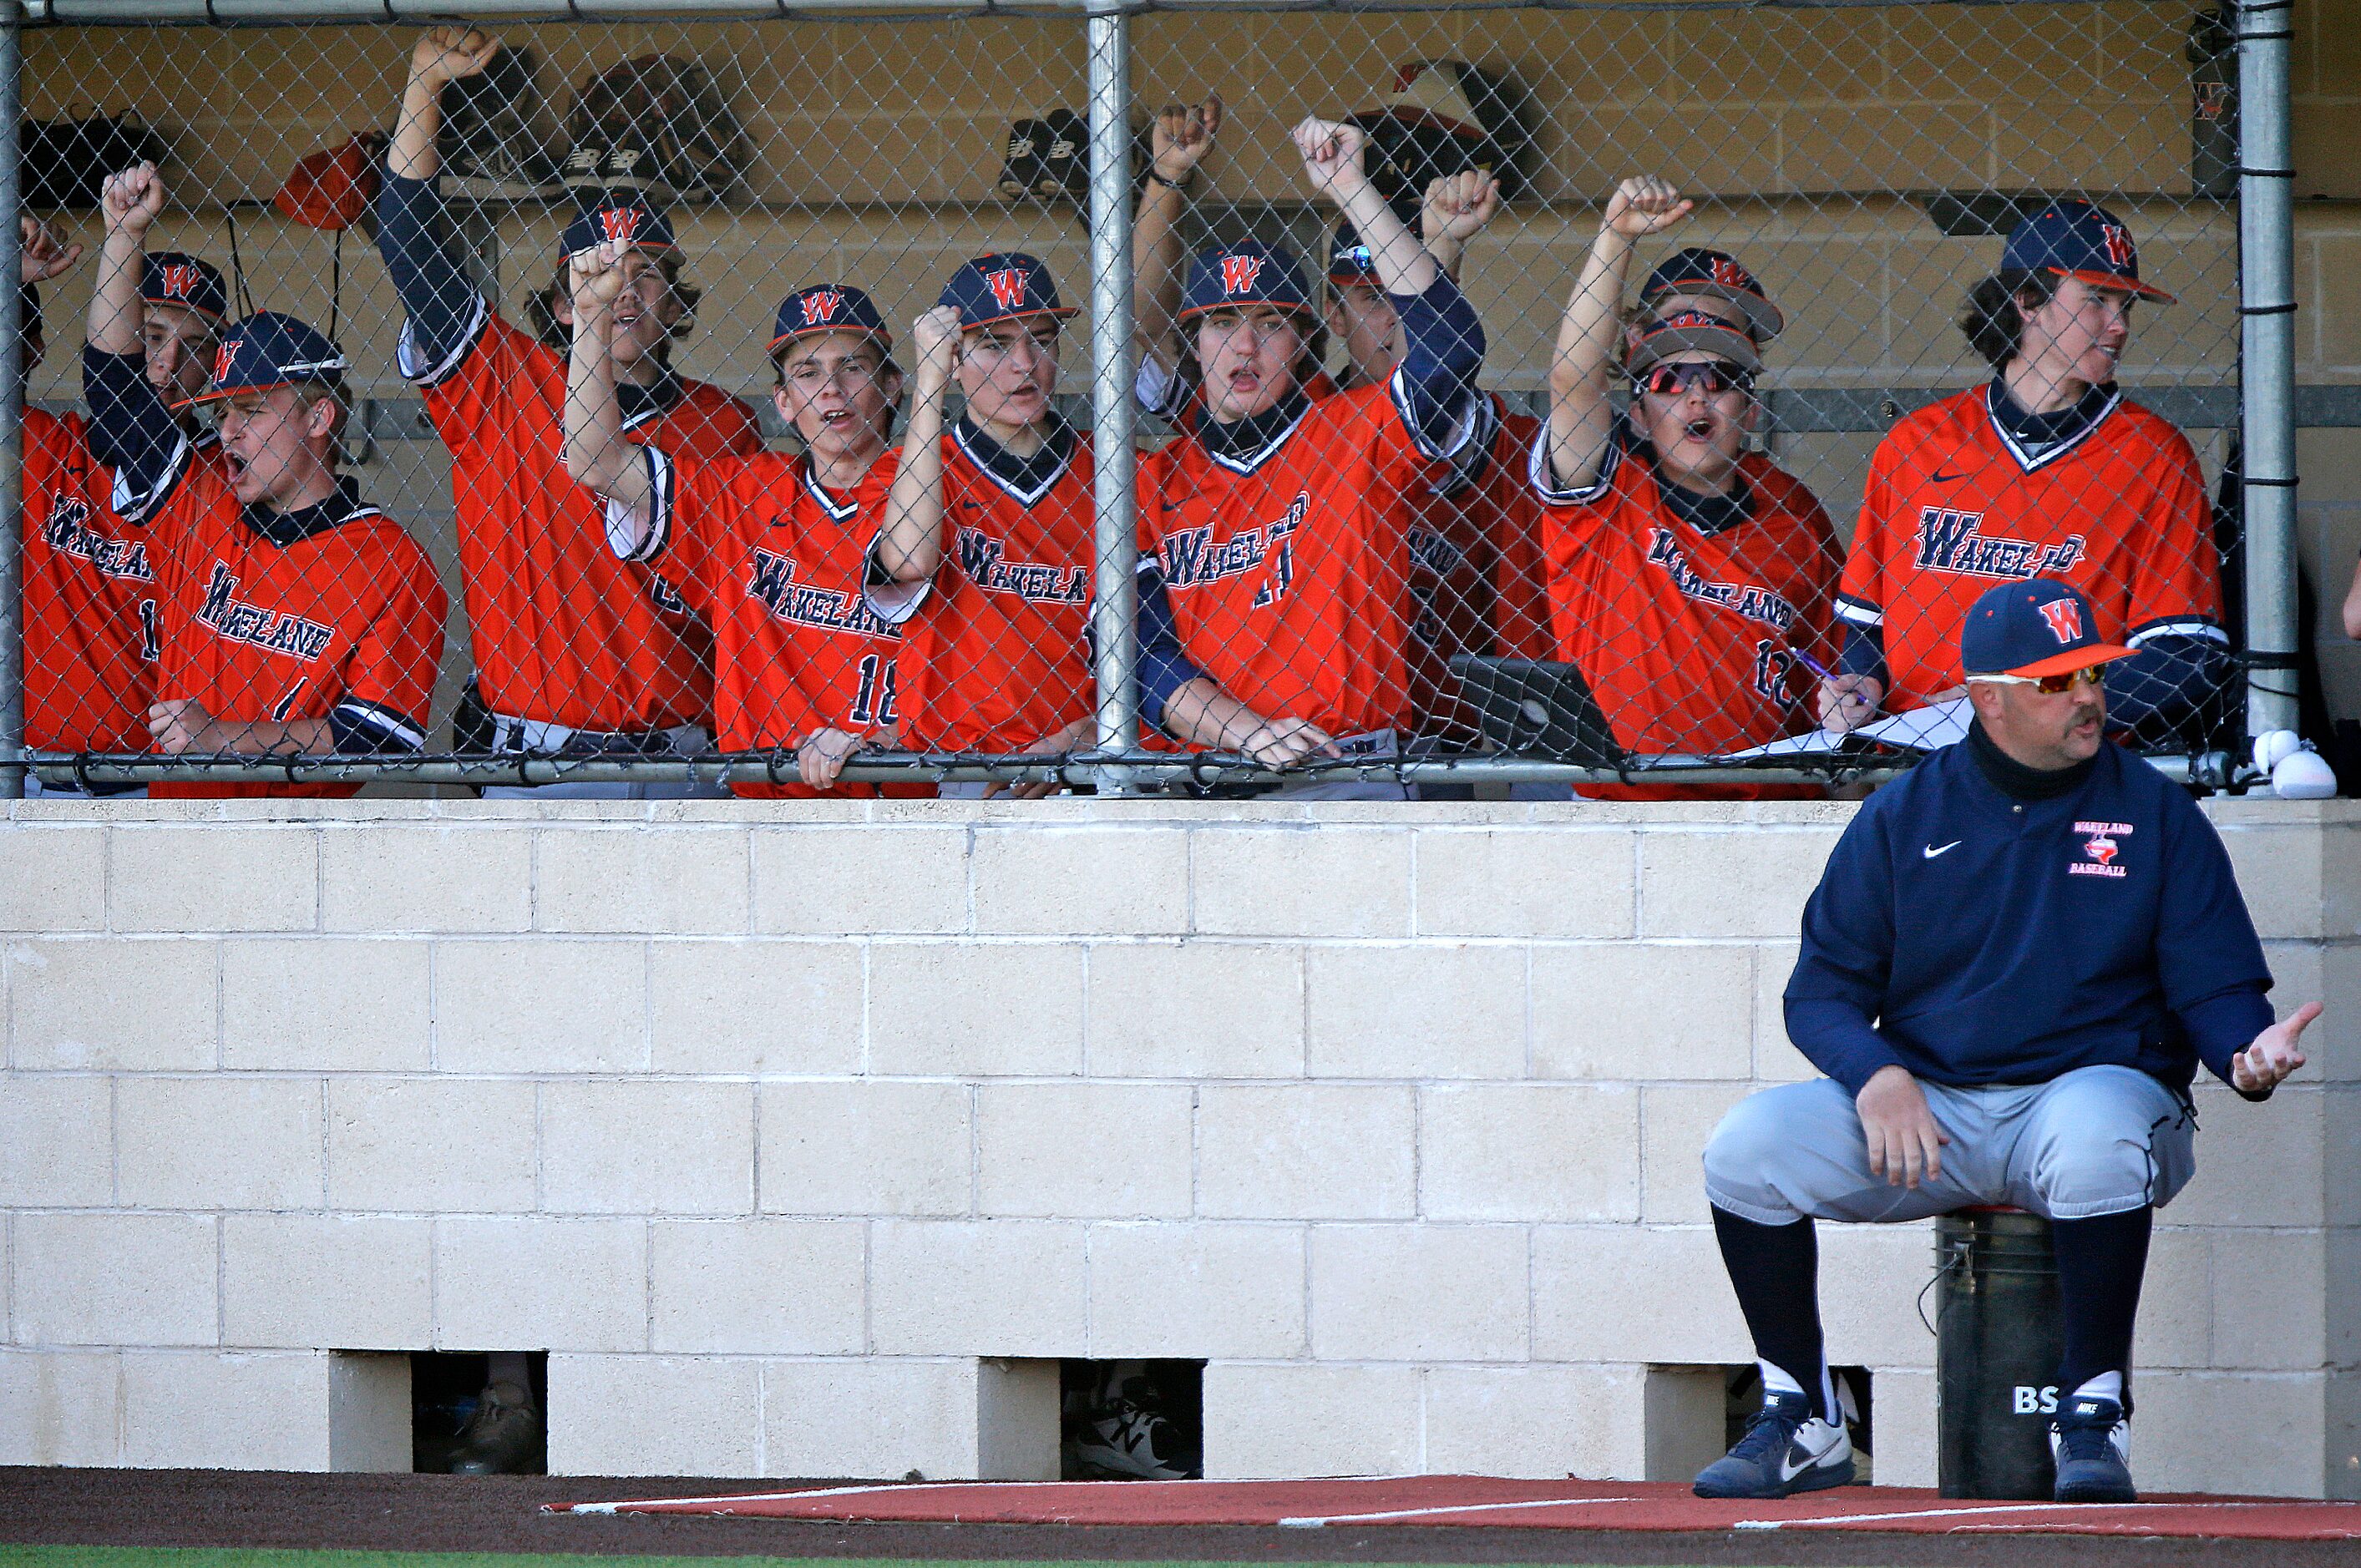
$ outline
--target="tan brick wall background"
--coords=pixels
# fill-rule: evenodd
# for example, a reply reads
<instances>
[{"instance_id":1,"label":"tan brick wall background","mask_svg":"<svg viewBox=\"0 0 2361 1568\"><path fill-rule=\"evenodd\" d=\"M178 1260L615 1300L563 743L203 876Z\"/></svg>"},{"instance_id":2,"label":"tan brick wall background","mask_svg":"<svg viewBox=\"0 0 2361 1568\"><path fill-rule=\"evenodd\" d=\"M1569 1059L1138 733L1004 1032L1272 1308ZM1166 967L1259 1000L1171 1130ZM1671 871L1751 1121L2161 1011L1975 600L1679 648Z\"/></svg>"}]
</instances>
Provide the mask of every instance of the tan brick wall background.
<instances>
[{"instance_id":1,"label":"tan brick wall background","mask_svg":"<svg viewBox=\"0 0 2361 1568\"><path fill-rule=\"evenodd\" d=\"M1038 1467L1048 1357L1205 1356L1208 1465L1228 1476L1430 1469L1642 1478L1695 1460L1664 1427L1679 1368L1749 1359L1702 1206L1697 1156L1721 1112L1753 1088L1806 1074L1779 1020L1797 912L1850 806L1128 806L1080 801L1014 808L815 803L790 824L742 806L375 805L369 820L333 807L22 805L0 818L0 1463L362 1467L402 1452L351 1412L407 1409L380 1354L416 1348L549 1350L553 1467L581 1474L958 1475ZM2288 1005L2319 995L2330 1007L2312 1068L2264 1108L2201 1086L2200 1175L2159 1230L2140 1328L2141 1477L2152 1488L2349 1494L2356 1019L2361 1017L2361 814L2340 805L2214 804ZM1874 1367L1881 1480L1932 1482L1932 1345L1912 1307L1932 1265L1926 1228L1831 1230L1824 1242L1831 1359Z\"/></svg>"}]
</instances>

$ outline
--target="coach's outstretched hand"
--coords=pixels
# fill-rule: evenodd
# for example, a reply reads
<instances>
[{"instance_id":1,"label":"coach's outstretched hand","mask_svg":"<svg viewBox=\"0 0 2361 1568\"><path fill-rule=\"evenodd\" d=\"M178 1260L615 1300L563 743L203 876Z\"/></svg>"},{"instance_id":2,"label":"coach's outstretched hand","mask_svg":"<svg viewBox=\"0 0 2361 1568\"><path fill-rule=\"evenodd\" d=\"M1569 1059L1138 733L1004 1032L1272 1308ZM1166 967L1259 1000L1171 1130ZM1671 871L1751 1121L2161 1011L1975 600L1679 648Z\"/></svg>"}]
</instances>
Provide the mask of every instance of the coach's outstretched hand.
<instances>
[{"instance_id":1,"label":"coach's outstretched hand","mask_svg":"<svg viewBox=\"0 0 2361 1568\"><path fill-rule=\"evenodd\" d=\"M2261 1031L2248 1047L2234 1055L2231 1064L2231 1082L2241 1093L2265 1096L2305 1064L2307 1058L2299 1044L2301 1032L2323 1012L2320 1003L2308 1003L2290 1017Z\"/></svg>"},{"instance_id":2,"label":"coach's outstretched hand","mask_svg":"<svg viewBox=\"0 0 2361 1568\"><path fill-rule=\"evenodd\" d=\"M1889 1064L1871 1076L1855 1101L1867 1141L1868 1162L1872 1174L1883 1177L1889 1184L1912 1188L1940 1176L1940 1146L1950 1142L1931 1113L1917 1080L1903 1067Z\"/></svg>"}]
</instances>

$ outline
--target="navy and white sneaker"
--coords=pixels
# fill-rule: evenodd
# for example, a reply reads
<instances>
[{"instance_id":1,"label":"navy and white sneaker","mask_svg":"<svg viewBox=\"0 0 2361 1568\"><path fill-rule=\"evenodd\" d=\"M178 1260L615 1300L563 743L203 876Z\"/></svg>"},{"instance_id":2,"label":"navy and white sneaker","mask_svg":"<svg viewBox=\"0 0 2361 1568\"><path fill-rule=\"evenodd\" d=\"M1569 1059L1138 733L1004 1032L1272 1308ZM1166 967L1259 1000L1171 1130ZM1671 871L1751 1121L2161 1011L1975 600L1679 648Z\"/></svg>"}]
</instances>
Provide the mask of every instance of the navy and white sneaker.
<instances>
[{"instance_id":1,"label":"navy and white sneaker","mask_svg":"<svg viewBox=\"0 0 2361 1568\"><path fill-rule=\"evenodd\" d=\"M1768 1499L1851 1484L1856 1475L1850 1442L1842 1421L1831 1423L1819 1416L1809 1395L1800 1392L1773 1394L1752 1420L1745 1433L1729 1453L1698 1475L1693 1490L1701 1497L1730 1499Z\"/></svg>"},{"instance_id":2,"label":"navy and white sneaker","mask_svg":"<svg viewBox=\"0 0 2361 1568\"><path fill-rule=\"evenodd\" d=\"M2059 1503L2135 1503L2138 1498L2128 1466L2128 1420L2119 1401L2097 1396L2076 1395L2061 1402L2048 1436L2057 1471L2053 1497Z\"/></svg>"},{"instance_id":3,"label":"navy and white sneaker","mask_svg":"<svg viewBox=\"0 0 2361 1568\"><path fill-rule=\"evenodd\" d=\"M1126 1380L1109 1403L1085 1421L1075 1441L1076 1455L1086 1469L1107 1476L1156 1480L1197 1479L1202 1474L1202 1457L1190 1452L1188 1442L1159 1408L1146 1378Z\"/></svg>"}]
</instances>

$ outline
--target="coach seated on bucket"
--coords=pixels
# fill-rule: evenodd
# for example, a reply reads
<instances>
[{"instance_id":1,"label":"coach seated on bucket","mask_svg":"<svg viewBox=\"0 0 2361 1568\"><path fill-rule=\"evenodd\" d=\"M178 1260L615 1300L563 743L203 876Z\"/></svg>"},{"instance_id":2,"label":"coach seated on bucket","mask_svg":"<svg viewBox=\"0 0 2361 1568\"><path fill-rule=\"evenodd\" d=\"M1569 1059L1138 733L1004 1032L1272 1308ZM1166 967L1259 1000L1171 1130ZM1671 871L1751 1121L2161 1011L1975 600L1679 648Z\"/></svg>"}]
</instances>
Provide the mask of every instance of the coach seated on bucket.
<instances>
[{"instance_id":1,"label":"coach seated on bucket","mask_svg":"<svg viewBox=\"0 0 2361 1568\"><path fill-rule=\"evenodd\" d=\"M2261 1100L2305 1062L2298 1036L2322 1009L2312 1003L2274 1024L2264 958L2220 839L2184 792L2129 751L2102 741L2107 706L2101 668L2131 651L2100 641L2091 604L2068 584L2038 578L1990 589L1971 609L1958 645L1975 716L1968 741L1941 750L1864 804L1837 845L1803 916L1800 958L1784 993L1789 1037L1828 1077L1758 1092L1725 1116L1704 1153L1706 1185L1720 1249L1763 1365L1765 1402L1738 1445L1697 1477L1700 1496L1763 1498L1850 1483L1850 1447L1828 1373L1817 1302L1815 1219L1906 1223L1971 1205L2014 1204L2051 1220L2065 1322L2060 1405L2051 1431L2059 1502L2132 1502L2136 1495L2127 1464L2131 1341L2154 1214L2193 1174L2192 1074L2200 1062L2250 1100Z\"/></svg>"}]
</instances>

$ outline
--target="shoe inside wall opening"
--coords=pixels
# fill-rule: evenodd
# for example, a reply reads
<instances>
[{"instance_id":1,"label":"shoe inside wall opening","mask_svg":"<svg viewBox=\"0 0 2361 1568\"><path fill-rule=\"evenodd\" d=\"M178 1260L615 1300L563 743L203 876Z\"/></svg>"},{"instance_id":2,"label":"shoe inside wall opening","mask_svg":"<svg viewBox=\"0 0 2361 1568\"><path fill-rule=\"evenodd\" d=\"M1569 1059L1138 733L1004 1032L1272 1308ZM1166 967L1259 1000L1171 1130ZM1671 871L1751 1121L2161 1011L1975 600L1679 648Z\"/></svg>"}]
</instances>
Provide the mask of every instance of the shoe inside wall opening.
<instances>
[{"instance_id":1,"label":"shoe inside wall opening","mask_svg":"<svg viewBox=\"0 0 2361 1568\"><path fill-rule=\"evenodd\" d=\"M1872 1375L1867 1367L1840 1365L1830 1368L1854 1453L1858 1481L1870 1483L1872 1468L1873 1401ZM1754 1413L1764 1402L1759 1364L1725 1366L1724 1447L1735 1445Z\"/></svg>"},{"instance_id":2,"label":"shoe inside wall opening","mask_svg":"<svg viewBox=\"0 0 2361 1568\"><path fill-rule=\"evenodd\" d=\"M1202 1360L1181 1359L1108 1360L1067 1359L1060 1363L1061 1433L1060 1473L1063 1479L1192 1479L1202 1475Z\"/></svg>"},{"instance_id":3,"label":"shoe inside wall opening","mask_svg":"<svg viewBox=\"0 0 2361 1568\"><path fill-rule=\"evenodd\" d=\"M493 1352L414 1352L411 1354L412 1466L414 1472L467 1475L546 1474L546 1353L543 1351L497 1351Z\"/></svg>"}]
</instances>

